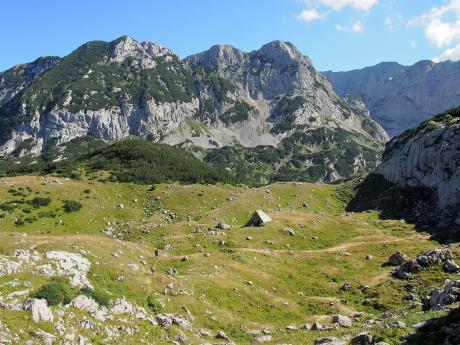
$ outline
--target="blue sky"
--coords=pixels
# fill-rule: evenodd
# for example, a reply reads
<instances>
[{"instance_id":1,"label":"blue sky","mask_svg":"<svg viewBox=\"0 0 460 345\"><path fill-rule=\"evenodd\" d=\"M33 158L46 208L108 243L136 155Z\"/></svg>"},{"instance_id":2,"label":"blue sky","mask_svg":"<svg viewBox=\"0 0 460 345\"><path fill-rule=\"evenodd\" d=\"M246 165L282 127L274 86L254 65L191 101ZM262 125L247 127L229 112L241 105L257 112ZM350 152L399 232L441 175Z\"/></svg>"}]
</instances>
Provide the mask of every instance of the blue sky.
<instances>
[{"instance_id":1,"label":"blue sky","mask_svg":"<svg viewBox=\"0 0 460 345\"><path fill-rule=\"evenodd\" d=\"M2 53L0 57L0 70L4 70L16 64L31 61L40 56L49 55L64 56L85 42L92 40L112 40L126 33L138 40L147 40L167 46L183 57L204 50L217 43L227 43L246 51L251 51L270 41L278 39L292 42L305 54L309 56L319 70L346 70L368 66L383 61L397 61L403 64L410 64L423 59L460 59L460 0L223 0L129 0L65 0L2 0L0 4L0 25Z\"/></svg>"}]
</instances>

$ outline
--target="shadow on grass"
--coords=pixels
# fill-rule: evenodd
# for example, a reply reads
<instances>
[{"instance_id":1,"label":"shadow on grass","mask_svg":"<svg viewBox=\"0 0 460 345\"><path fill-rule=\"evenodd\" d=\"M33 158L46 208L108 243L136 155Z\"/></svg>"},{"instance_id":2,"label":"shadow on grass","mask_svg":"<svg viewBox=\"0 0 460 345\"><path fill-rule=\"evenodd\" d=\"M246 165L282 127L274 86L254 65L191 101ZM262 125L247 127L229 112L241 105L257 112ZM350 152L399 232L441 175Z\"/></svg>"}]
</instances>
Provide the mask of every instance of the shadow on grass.
<instances>
[{"instance_id":1,"label":"shadow on grass","mask_svg":"<svg viewBox=\"0 0 460 345\"><path fill-rule=\"evenodd\" d=\"M406 337L406 345L425 345L454 344L460 344L460 308L458 308L453 310L446 316L429 320L413 334Z\"/></svg>"},{"instance_id":2,"label":"shadow on grass","mask_svg":"<svg viewBox=\"0 0 460 345\"><path fill-rule=\"evenodd\" d=\"M456 241L460 241L460 231L454 227L444 228L438 227L441 211L437 204L437 197L436 192L430 189L422 188L403 188L396 184L389 182L381 175L371 173L365 177L347 182L338 188L338 196L347 203L346 211L351 212L363 212L371 210L379 211L381 219L402 219L409 223L415 224L417 230L430 233L434 239L442 243Z\"/></svg>"}]
</instances>

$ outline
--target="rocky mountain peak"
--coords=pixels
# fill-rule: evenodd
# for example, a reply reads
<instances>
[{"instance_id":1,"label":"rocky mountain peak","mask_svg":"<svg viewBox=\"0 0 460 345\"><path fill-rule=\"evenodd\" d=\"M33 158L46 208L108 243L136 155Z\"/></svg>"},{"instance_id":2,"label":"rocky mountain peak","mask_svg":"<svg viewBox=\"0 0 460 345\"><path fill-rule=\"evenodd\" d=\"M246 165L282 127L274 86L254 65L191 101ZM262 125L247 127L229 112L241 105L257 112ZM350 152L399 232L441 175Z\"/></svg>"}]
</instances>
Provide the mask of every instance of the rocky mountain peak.
<instances>
[{"instance_id":1,"label":"rocky mountain peak","mask_svg":"<svg viewBox=\"0 0 460 345\"><path fill-rule=\"evenodd\" d=\"M154 58L170 55L176 55L170 50L162 46L147 41L143 42L139 42L129 36L125 35L116 40L111 43L111 48L109 56L109 61L114 62L124 62L127 58L132 57L140 59L144 68L151 68L155 66Z\"/></svg>"},{"instance_id":2,"label":"rocky mountain peak","mask_svg":"<svg viewBox=\"0 0 460 345\"><path fill-rule=\"evenodd\" d=\"M209 50L187 57L185 60L190 63L197 63L209 69L224 69L230 66L237 65L241 64L245 58L245 53L238 49L230 45L213 45Z\"/></svg>"},{"instance_id":3,"label":"rocky mountain peak","mask_svg":"<svg viewBox=\"0 0 460 345\"><path fill-rule=\"evenodd\" d=\"M252 56L271 61L275 64L281 65L286 64L292 63L294 61L299 62L304 61L311 64L310 60L299 51L297 49L293 44L289 42L285 42L277 40L264 45L259 49L253 52Z\"/></svg>"}]
</instances>

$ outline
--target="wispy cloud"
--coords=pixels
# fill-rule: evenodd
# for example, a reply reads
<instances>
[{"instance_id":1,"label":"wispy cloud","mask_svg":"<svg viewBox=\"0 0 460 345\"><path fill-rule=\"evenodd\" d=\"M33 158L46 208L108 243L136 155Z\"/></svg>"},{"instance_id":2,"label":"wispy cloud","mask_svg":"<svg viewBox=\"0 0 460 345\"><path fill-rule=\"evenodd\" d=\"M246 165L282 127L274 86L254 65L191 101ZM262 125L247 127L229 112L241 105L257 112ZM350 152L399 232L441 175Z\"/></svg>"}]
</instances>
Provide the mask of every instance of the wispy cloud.
<instances>
[{"instance_id":1,"label":"wispy cloud","mask_svg":"<svg viewBox=\"0 0 460 345\"><path fill-rule=\"evenodd\" d=\"M356 33L363 33L364 31L364 26L362 22L358 20L358 21L353 22L350 26L338 24L335 25L335 29L338 31L343 32L348 32L350 31Z\"/></svg>"},{"instance_id":2,"label":"wispy cloud","mask_svg":"<svg viewBox=\"0 0 460 345\"><path fill-rule=\"evenodd\" d=\"M321 14L315 9L311 9L309 10L303 10L297 17L298 19L309 22L323 18L324 16Z\"/></svg>"},{"instance_id":3,"label":"wispy cloud","mask_svg":"<svg viewBox=\"0 0 460 345\"><path fill-rule=\"evenodd\" d=\"M333 9L338 11L345 7L349 6L357 10L365 11L369 11L373 7L378 4L379 0L304 0L309 5L319 4Z\"/></svg>"},{"instance_id":4,"label":"wispy cloud","mask_svg":"<svg viewBox=\"0 0 460 345\"><path fill-rule=\"evenodd\" d=\"M328 12L335 11L339 11L346 7L350 7L356 10L361 11L369 12L374 6L378 4L380 0L303 0L308 7L297 15L297 19L309 22L316 20L321 19L326 17ZM341 28L345 30L338 29L339 31L348 31L361 32L363 31L363 27L362 23L358 21L356 26L353 26L347 29L344 27Z\"/></svg>"},{"instance_id":5,"label":"wispy cloud","mask_svg":"<svg viewBox=\"0 0 460 345\"><path fill-rule=\"evenodd\" d=\"M361 21L358 20L353 23L351 28L353 32L358 33L363 33L364 31L364 27Z\"/></svg>"}]
</instances>

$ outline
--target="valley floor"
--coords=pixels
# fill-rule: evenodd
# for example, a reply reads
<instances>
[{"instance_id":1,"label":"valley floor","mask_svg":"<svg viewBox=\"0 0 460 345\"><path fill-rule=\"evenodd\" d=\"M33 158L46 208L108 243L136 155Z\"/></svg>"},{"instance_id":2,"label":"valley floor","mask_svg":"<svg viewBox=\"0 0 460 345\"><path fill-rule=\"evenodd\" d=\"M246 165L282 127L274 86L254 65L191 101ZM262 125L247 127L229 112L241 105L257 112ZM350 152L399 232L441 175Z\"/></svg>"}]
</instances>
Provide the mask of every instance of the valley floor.
<instances>
[{"instance_id":1,"label":"valley floor","mask_svg":"<svg viewBox=\"0 0 460 345\"><path fill-rule=\"evenodd\" d=\"M103 182L95 180L76 181L53 177L21 176L0 179L0 265L8 260L22 263L22 267L14 272L0 272L0 332L7 341L24 343L29 339L46 342L52 333L59 344L67 338L70 345L82 339L93 344L163 344L173 340L195 344L226 341L214 338L221 329L232 342L244 344L253 342L310 344L320 337L354 335L367 330L372 332L374 339L397 345L401 335L412 333L414 324L445 312L422 312L419 300L407 301L406 281L392 279L391 272L394 268L385 265L389 256L398 250L413 258L421 251L440 246L426 234L415 231L413 225L397 220L381 220L376 212L346 213L342 202L336 195L337 186L300 183L280 183L258 188L237 187L228 185L194 185L164 184L153 186ZM86 277L96 290L109 294L112 301L103 320L98 320L94 312L71 306L53 306L54 321L34 323L30 312L11 308L4 304L22 305L27 293L10 293L27 290L21 284L34 291L53 278L39 272L39 267L50 262L49 251L75 253L92 262ZM422 296L452 276L437 266L422 271L413 281L417 296ZM305 324L332 325L332 315L350 316L354 320L351 328L340 327L323 330L307 330ZM273 221L263 227L244 227L254 211L259 209L267 213ZM171 327L154 326L157 314L181 314ZM83 207L75 212L64 212L64 200L78 201ZM22 259L13 253L19 249L36 252L37 259ZM123 299L135 309L126 308L122 313L112 307ZM27 200L49 198L49 204L39 206ZM384 327L398 320L404 321L405 328ZM223 230L215 227L220 222L230 225L231 229ZM396 316L376 321L386 311ZM352 287L345 291L341 288L346 282Z\"/></svg>"}]
</instances>

